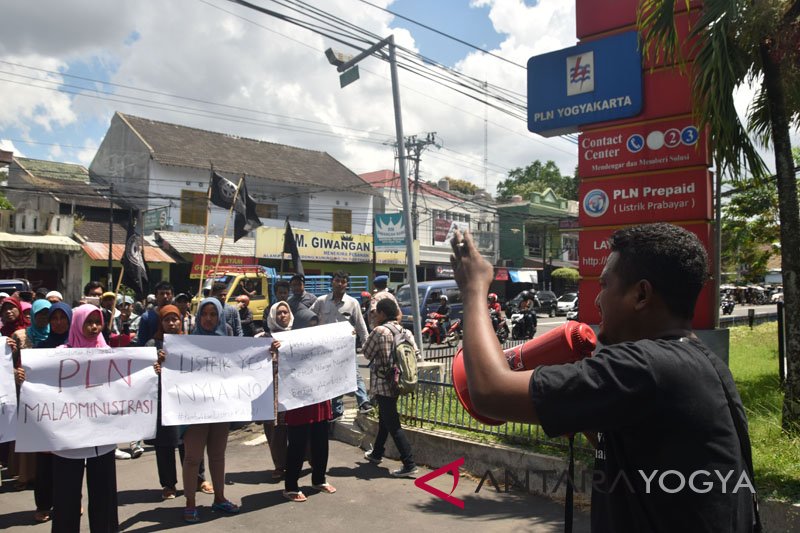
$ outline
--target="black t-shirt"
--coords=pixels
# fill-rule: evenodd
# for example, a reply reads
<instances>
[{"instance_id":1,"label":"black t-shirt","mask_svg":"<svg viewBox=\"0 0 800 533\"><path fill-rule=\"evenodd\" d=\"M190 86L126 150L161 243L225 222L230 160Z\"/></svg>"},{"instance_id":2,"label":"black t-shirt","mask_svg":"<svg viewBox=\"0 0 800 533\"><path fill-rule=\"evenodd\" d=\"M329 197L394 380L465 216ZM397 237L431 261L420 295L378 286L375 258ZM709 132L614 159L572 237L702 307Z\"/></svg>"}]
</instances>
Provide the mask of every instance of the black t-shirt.
<instances>
[{"instance_id":1,"label":"black t-shirt","mask_svg":"<svg viewBox=\"0 0 800 533\"><path fill-rule=\"evenodd\" d=\"M643 532L656 531L685 533L700 531L739 532L751 531L753 519L752 494L753 481L748 477L739 441L721 381L702 344L696 340L683 338L618 344L603 348L593 357L576 363L537 368L531 380L530 393L544 431L551 436L588 431L600 431L600 442L595 458L591 516L593 532ZM747 428L743 408L729 371L719 364L739 418Z\"/></svg>"}]
</instances>

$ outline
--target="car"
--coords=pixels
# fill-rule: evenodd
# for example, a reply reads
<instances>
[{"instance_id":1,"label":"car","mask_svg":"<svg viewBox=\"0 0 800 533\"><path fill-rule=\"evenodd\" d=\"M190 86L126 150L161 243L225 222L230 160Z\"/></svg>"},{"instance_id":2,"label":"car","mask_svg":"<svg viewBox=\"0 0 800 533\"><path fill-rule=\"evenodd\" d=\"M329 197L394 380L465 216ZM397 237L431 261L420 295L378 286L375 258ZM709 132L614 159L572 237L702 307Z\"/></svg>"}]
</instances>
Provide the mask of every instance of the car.
<instances>
[{"instance_id":1,"label":"car","mask_svg":"<svg viewBox=\"0 0 800 533\"><path fill-rule=\"evenodd\" d=\"M31 301L33 296L30 282L25 279L0 279L0 292L4 292L10 295L18 291L23 300Z\"/></svg>"},{"instance_id":2,"label":"car","mask_svg":"<svg viewBox=\"0 0 800 533\"><path fill-rule=\"evenodd\" d=\"M537 314L545 314L551 317L556 316L556 308L557 296L551 291L541 290L539 291L528 291L534 293L534 309ZM522 293L520 293L506 303L506 315L509 316L513 310L517 309L522 298Z\"/></svg>"},{"instance_id":3,"label":"car","mask_svg":"<svg viewBox=\"0 0 800 533\"><path fill-rule=\"evenodd\" d=\"M782 292L778 292L771 295L771 301L772 303L783 302L784 300L784 293Z\"/></svg>"},{"instance_id":4,"label":"car","mask_svg":"<svg viewBox=\"0 0 800 533\"><path fill-rule=\"evenodd\" d=\"M448 304L450 308L450 321L462 318L463 306L459 288L454 279L418 282L418 299L420 307L420 316L423 324L428 314L437 310L440 304L440 298L443 294L448 297ZM413 313L410 285L403 285L397 290L396 296L402 315L401 325L406 329L414 332Z\"/></svg>"},{"instance_id":5,"label":"car","mask_svg":"<svg viewBox=\"0 0 800 533\"><path fill-rule=\"evenodd\" d=\"M577 299L578 297L577 293L572 292L570 293L566 293L559 297L558 296L556 307L556 314L560 316L561 315L566 315L570 311L576 308L577 304Z\"/></svg>"}]
</instances>

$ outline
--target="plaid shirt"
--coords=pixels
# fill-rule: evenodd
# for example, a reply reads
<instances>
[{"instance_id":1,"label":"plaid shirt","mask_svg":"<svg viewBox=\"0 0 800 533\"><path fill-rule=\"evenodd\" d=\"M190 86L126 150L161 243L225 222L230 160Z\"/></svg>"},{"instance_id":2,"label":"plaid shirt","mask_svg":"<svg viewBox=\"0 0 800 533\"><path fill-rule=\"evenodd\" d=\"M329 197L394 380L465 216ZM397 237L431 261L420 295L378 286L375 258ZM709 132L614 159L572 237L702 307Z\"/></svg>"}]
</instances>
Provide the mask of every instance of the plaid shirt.
<instances>
[{"instance_id":1,"label":"plaid shirt","mask_svg":"<svg viewBox=\"0 0 800 533\"><path fill-rule=\"evenodd\" d=\"M398 395L395 381L379 375L378 369L382 371L392 364L392 354L394 347L394 334L385 324L392 324L396 330L400 331L400 335L410 342L418 354L418 349L412 334L403 328L395 320L376 327L370 334L363 346L363 356L370 361L370 396L378 395L388 397L394 397Z\"/></svg>"}]
</instances>

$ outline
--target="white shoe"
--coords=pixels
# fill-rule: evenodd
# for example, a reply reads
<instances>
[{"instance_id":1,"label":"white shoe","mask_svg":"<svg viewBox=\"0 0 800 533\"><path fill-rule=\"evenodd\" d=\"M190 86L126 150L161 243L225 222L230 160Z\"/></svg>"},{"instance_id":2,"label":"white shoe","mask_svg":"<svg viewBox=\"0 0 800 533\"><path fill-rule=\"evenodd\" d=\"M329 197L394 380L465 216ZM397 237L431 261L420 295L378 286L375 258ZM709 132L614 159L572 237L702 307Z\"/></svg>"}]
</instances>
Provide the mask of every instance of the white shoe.
<instances>
[{"instance_id":1,"label":"white shoe","mask_svg":"<svg viewBox=\"0 0 800 533\"><path fill-rule=\"evenodd\" d=\"M119 449L115 449L115 459L120 460L126 460L131 459L131 454L130 454Z\"/></svg>"}]
</instances>

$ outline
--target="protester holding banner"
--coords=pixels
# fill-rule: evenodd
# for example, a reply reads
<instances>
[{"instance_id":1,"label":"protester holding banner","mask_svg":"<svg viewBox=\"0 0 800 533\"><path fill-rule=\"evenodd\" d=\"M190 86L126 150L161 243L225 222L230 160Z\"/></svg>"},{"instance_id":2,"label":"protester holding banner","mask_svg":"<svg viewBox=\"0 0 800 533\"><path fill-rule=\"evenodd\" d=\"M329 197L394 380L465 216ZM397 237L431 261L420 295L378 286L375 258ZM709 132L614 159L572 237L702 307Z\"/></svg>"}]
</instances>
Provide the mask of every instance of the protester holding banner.
<instances>
[{"instance_id":1,"label":"protester holding banner","mask_svg":"<svg viewBox=\"0 0 800 533\"><path fill-rule=\"evenodd\" d=\"M116 532L119 528L118 520L116 470L114 452L116 446L112 443L107 445L56 451L53 458L53 533L72 533L80 530L80 521L82 512L81 501L84 468L86 469L87 477L89 519L90 531L94 533ZM100 308L90 304L84 304L73 310L73 318L69 331L66 348L108 348L102 333L104 326Z\"/></svg>"},{"instance_id":2,"label":"protester holding banner","mask_svg":"<svg viewBox=\"0 0 800 533\"><path fill-rule=\"evenodd\" d=\"M239 513L239 507L224 497L225 457L229 427L228 421L220 423L197 424L186 427L183 437L185 456L183 464L183 475L184 493L186 497L186 506L184 510L184 521L191 523L199 522L199 515L197 510L195 485L206 445L208 449L209 467L215 490L213 510L229 514ZM224 312L221 302L214 296L202 300L198 308L195 327L191 335L232 336L232 329L224 321Z\"/></svg>"},{"instance_id":3,"label":"protester holding banner","mask_svg":"<svg viewBox=\"0 0 800 533\"><path fill-rule=\"evenodd\" d=\"M184 334L181 313L177 306L166 305L158 309L160 320L154 338L147 342L146 346L155 346L158 350L158 356L157 371L159 375L157 426L155 439L147 443L154 445L159 482L162 488L161 500L175 499L176 495L177 475L176 471L175 448L178 448L182 463L185 458L185 451L178 426L162 426L162 396L160 366L164 361L166 354L163 348L164 334ZM206 481L204 475L204 466L202 457L198 468L197 489L207 494L213 494L214 490L211 484Z\"/></svg>"},{"instance_id":4,"label":"protester holding banner","mask_svg":"<svg viewBox=\"0 0 800 533\"><path fill-rule=\"evenodd\" d=\"M29 309L31 305L12 296L5 299L0 307L0 315L2 315L3 325L1 331L3 336L7 337L7 342L11 349L14 369L19 369L21 365L20 350L24 348L33 347L27 337L27 329L31 324L24 312L25 303ZM35 462L33 454L25 454L15 453L14 441L7 444L9 473L17 476L16 489L25 489L30 481L31 483L35 476Z\"/></svg>"},{"instance_id":5,"label":"protester holding banner","mask_svg":"<svg viewBox=\"0 0 800 533\"><path fill-rule=\"evenodd\" d=\"M299 488L298 484L307 445L310 439L312 476L312 487L322 493L333 494L337 490L326 481L326 474L329 451L328 436L328 422L332 414L330 401L326 401L290 410L285 413L288 432L288 445L284 498L294 502L304 502L308 499ZM291 330L294 318L287 303L279 302L270 309L270 328L272 332ZM274 358L278 359L280 341L274 341L271 348Z\"/></svg>"},{"instance_id":6,"label":"protester holding banner","mask_svg":"<svg viewBox=\"0 0 800 533\"><path fill-rule=\"evenodd\" d=\"M288 438L285 413L281 413L276 410L276 420L264 421L264 429L274 467L272 474L272 480L282 479L286 474ZM291 329L294 321L289 305L284 301L279 301L270 307L266 322L268 331L272 333ZM279 341L274 341L271 350L273 358L273 380L276 400L279 396L278 369L278 349L280 345ZM279 322L278 318L279 312L282 318ZM287 322L286 316L290 317Z\"/></svg>"},{"instance_id":7,"label":"protester holding banner","mask_svg":"<svg viewBox=\"0 0 800 533\"><path fill-rule=\"evenodd\" d=\"M53 455L48 452L36 452L36 474L34 488L34 496L36 507L34 518L35 522L42 523L50 520L53 506ZM48 309L49 325L49 332L48 337L37 344L33 348L54 348L66 344L72 317L72 309L66 304L60 301L55 303ZM21 375L19 381L24 380L24 369L20 368L17 372Z\"/></svg>"}]
</instances>

